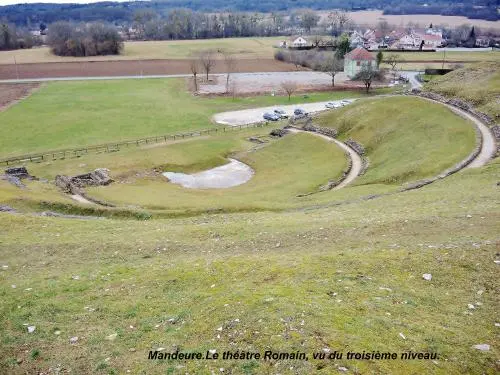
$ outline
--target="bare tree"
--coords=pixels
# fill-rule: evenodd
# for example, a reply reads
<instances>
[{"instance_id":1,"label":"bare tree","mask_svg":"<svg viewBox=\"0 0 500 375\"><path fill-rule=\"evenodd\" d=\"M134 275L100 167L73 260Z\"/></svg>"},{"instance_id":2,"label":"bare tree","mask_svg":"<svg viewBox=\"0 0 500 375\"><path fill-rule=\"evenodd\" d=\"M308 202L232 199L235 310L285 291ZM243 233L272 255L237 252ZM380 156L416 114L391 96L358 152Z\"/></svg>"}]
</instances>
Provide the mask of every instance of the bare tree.
<instances>
[{"instance_id":1,"label":"bare tree","mask_svg":"<svg viewBox=\"0 0 500 375\"><path fill-rule=\"evenodd\" d=\"M285 91L288 96L289 101L291 100L291 96L297 89L297 85L295 82L291 81L285 81L281 83L281 88Z\"/></svg>"},{"instance_id":2,"label":"bare tree","mask_svg":"<svg viewBox=\"0 0 500 375\"><path fill-rule=\"evenodd\" d=\"M322 64L321 69L322 71L328 73L332 78L332 87L336 86L335 85L335 77L337 73L342 72L344 67L343 64L343 60L339 59L336 55L333 54Z\"/></svg>"},{"instance_id":3,"label":"bare tree","mask_svg":"<svg viewBox=\"0 0 500 375\"><path fill-rule=\"evenodd\" d=\"M196 60L192 60L190 66L191 71L193 75L193 79L195 92L199 91L198 90L198 86L197 75L199 71L199 66L197 61Z\"/></svg>"},{"instance_id":4,"label":"bare tree","mask_svg":"<svg viewBox=\"0 0 500 375\"><path fill-rule=\"evenodd\" d=\"M301 65L303 60L302 55L300 51L292 51L290 54L290 62L294 64L297 70L298 70Z\"/></svg>"},{"instance_id":5,"label":"bare tree","mask_svg":"<svg viewBox=\"0 0 500 375\"><path fill-rule=\"evenodd\" d=\"M386 19L381 18L377 25L377 27L376 25L378 31L382 34L382 37L384 40L385 43L385 38L390 31L390 26Z\"/></svg>"},{"instance_id":6,"label":"bare tree","mask_svg":"<svg viewBox=\"0 0 500 375\"><path fill-rule=\"evenodd\" d=\"M228 53L224 53L224 61L226 68L226 92L230 92L230 79L231 73L233 73L235 69L236 63L234 56Z\"/></svg>"},{"instance_id":7,"label":"bare tree","mask_svg":"<svg viewBox=\"0 0 500 375\"><path fill-rule=\"evenodd\" d=\"M314 47L317 48L324 43L323 37L319 35L315 35L311 37L311 42Z\"/></svg>"},{"instance_id":8,"label":"bare tree","mask_svg":"<svg viewBox=\"0 0 500 375\"><path fill-rule=\"evenodd\" d=\"M206 74L206 80L208 81L210 72L215 65L216 61L215 59L214 52L210 50L209 50L202 52L200 55L200 62Z\"/></svg>"},{"instance_id":9,"label":"bare tree","mask_svg":"<svg viewBox=\"0 0 500 375\"><path fill-rule=\"evenodd\" d=\"M397 54L391 54L385 61L387 64L391 66L391 69L393 73L394 79L395 80L396 79L397 71L397 65L399 64L400 60L400 56Z\"/></svg>"},{"instance_id":10,"label":"bare tree","mask_svg":"<svg viewBox=\"0 0 500 375\"><path fill-rule=\"evenodd\" d=\"M356 78L357 79L363 81L364 84L366 89L366 93L369 93L369 91L371 87L373 81L376 77L377 72L374 70L371 64L367 64L369 65L363 65L362 69L361 70L358 74Z\"/></svg>"},{"instance_id":11,"label":"bare tree","mask_svg":"<svg viewBox=\"0 0 500 375\"><path fill-rule=\"evenodd\" d=\"M230 93L234 102L235 98L236 99L238 92L238 87L236 81L233 80L230 84Z\"/></svg>"},{"instance_id":12,"label":"bare tree","mask_svg":"<svg viewBox=\"0 0 500 375\"><path fill-rule=\"evenodd\" d=\"M332 35L336 36L341 35L344 31L345 27L351 22L351 20L348 14L344 11L333 11L335 12L330 12L328 16L328 21L330 24Z\"/></svg>"}]
</instances>

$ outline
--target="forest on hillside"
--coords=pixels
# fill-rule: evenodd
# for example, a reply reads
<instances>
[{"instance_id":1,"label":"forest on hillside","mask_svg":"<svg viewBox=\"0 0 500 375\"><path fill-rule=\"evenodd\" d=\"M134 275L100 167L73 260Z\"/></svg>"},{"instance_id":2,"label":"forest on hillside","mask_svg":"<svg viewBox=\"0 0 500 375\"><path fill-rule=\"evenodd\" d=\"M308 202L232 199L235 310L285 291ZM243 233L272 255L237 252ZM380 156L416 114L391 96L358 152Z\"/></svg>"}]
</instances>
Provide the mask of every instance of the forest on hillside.
<instances>
[{"instance_id":1,"label":"forest on hillside","mask_svg":"<svg viewBox=\"0 0 500 375\"><path fill-rule=\"evenodd\" d=\"M0 21L13 24L18 26L32 28L41 23L47 24L59 21L90 22L95 21L103 21L118 24L133 21L134 15L138 10L150 10L155 12L161 17L166 16L171 9L182 8L205 12L216 11L265 12L277 12L305 8L316 10L335 9L342 9L352 11L370 9L376 9L383 10L385 14L434 14L463 16L473 19L482 19L495 21L500 19L497 9L499 0L471 0L460 2L449 0L433 0L421 1L399 0L233 0L229 2L225 0L164 0L162 1L136 1L120 3L112 2L104 2L89 4L59 4L41 3L12 5L0 7Z\"/></svg>"}]
</instances>

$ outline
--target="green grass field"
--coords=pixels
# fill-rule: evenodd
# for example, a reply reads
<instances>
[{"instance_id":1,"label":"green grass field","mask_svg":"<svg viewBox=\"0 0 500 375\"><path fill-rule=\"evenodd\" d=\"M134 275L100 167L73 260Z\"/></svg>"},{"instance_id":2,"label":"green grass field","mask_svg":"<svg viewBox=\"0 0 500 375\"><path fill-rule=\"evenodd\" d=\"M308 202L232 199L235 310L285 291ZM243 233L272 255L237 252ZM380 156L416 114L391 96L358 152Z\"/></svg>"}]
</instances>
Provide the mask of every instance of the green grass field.
<instances>
[{"instance_id":1,"label":"green grass field","mask_svg":"<svg viewBox=\"0 0 500 375\"><path fill-rule=\"evenodd\" d=\"M18 214L0 212L0 373L145 374L336 374L497 374L500 355L498 281L500 198L498 191L500 164L498 157L482 168L467 169L417 190L397 193L401 184L437 174L465 157L475 145L472 125L442 106L412 97L366 97L358 92L361 99L352 105L317 116L315 123L337 128L343 141L351 137L365 146L370 163L366 173L344 189L298 197L339 176L346 165L345 154L333 144L306 133L271 140L267 135L272 126L239 130L106 153L26 165L32 174L48 181L26 182L27 189L20 189L0 179L0 204L17 208ZM181 80L137 80L132 81L51 83L29 98L0 114L0 149L3 156L209 127L211 115L222 110L287 103L284 97L261 97L237 99L191 97ZM248 183L229 190L189 191L161 180L157 171L171 170L191 173L223 164L230 155L254 167L256 174ZM107 187L87 189L91 195L121 204L116 208L88 206L75 202L49 182L58 174L74 175L107 166L116 181ZM250 351L305 352L309 360L148 360L148 352L160 348L165 352ZM396 352L397 360L347 360L347 352ZM437 354L436 360L403 360L398 356L409 351ZM85 219L57 218L37 215L46 210L92 216ZM343 351L343 359L328 360L313 359L313 352ZM310 94L310 101L353 96L353 92ZM268 141L262 148L247 139L256 135ZM490 344L489 352L472 348L476 344ZM432 273L432 281L423 280L423 273ZM297 95L295 104L305 100Z\"/></svg>"},{"instance_id":2,"label":"green grass field","mask_svg":"<svg viewBox=\"0 0 500 375\"><path fill-rule=\"evenodd\" d=\"M9 110L0 113L0 157L9 156L118 141L135 139L143 137L170 134L215 127L210 119L213 114L228 110L274 105L320 101L366 96L360 91L326 92L308 95L307 100L301 95L294 96L290 102L286 96L263 96L232 99L227 97L213 98L196 97L187 92L185 80L181 79L152 79L148 80L57 82L47 84L34 94ZM386 93L386 88L373 93Z\"/></svg>"}]
</instances>

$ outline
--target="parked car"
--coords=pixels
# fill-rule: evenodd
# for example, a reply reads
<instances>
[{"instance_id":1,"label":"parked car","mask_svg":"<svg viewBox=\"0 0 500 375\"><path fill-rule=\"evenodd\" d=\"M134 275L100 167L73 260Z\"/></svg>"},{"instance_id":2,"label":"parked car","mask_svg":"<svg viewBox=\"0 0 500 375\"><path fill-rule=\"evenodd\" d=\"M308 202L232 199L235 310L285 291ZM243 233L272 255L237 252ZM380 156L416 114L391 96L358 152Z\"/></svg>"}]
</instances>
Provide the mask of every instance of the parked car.
<instances>
[{"instance_id":1,"label":"parked car","mask_svg":"<svg viewBox=\"0 0 500 375\"><path fill-rule=\"evenodd\" d=\"M339 108L342 106L339 102L329 102L325 104L325 107L330 109L334 109Z\"/></svg>"},{"instance_id":2,"label":"parked car","mask_svg":"<svg viewBox=\"0 0 500 375\"><path fill-rule=\"evenodd\" d=\"M279 108L274 110L274 114L275 114L279 116L284 119L288 118L288 116L284 110Z\"/></svg>"},{"instance_id":3,"label":"parked car","mask_svg":"<svg viewBox=\"0 0 500 375\"><path fill-rule=\"evenodd\" d=\"M278 115L274 113L264 113L263 117L265 120L272 121L276 121L280 120L281 117Z\"/></svg>"},{"instance_id":4,"label":"parked car","mask_svg":"<svg viewBox=\"0 0 500 375\"><path fill-rule=\"evenodd\" d=\"M345 106L346 105L351 104L351 102L347 100L341 100L341 103L340 101L341 106Z\"/></svg>"},{"instance_id":5,"label":"parked car","mask_svg":"<svg viewBox=\"0 0 500 375\"><path fill-rule=\"evenodd\" d=\"M307 115L308 113L304 110L300 108L298 108L294 110L294 115L298 116L303 115Z\"/></svg>"}]
</instances>

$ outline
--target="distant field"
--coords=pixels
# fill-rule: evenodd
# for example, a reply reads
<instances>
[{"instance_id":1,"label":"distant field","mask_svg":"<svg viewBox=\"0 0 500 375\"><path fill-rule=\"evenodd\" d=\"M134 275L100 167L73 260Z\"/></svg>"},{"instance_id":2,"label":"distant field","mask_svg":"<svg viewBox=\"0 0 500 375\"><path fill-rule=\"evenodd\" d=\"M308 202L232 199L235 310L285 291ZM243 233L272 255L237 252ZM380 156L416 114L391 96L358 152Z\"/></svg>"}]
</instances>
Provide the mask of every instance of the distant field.
<instances>
[{"instance_id":1,"label":"distant field","mask_svg":"<svg viewBox=\"0 0 500 375\"><path fill-rule=\"evenodd\" d=\"M462 62L495 61L500 62L500 52L494 51L469 52L463 51L458 52L448 51L440 51L438 52L399 52L395 53L391 52L385 52L384 57L386 58L392 55L398 55L402 61L413 62L441 62L443 58L447 61L453 62L457 61Z\"/></svg>"},{"instance_id":2,"label":"distant field","mask_svg":"<svg viewBox=\"0 0 500 375\"><path fill-rule=\"evenodd\" d=\"M500 63L500 52L494 51L468 52L462 51L460 52L440 51L438 52L397 52L384 52L384 59L386 59L392 55L397 55L399 58L398 68L404 70L423 70L427 68L456 68L457 64L468 66L480 62L493 62ZM386 68L390 67L385 63L381 65Z\"/></svg>"},{"instance_id":3,"label":"distant field","mask_svg":"<svg viewBox=\"0 0 500 375\"><path fill-rule=\"evenodd\" d=\"M235 38L219 39L197 40L173 41L137 41L125 42L123 54L116 56L71 57L62 57L53 55L48 47L43 47L26 50L5 51L0 53L0 64L14 64L14 59L20 64L29 63L95 61L125 60L168 59L172 59L191 58L204 49L212 49L222 51L226 51L235 55L237 59L258 58L273 58L273 46L285 37L270 37L268 38Z\"/></svg>"},{"instance_id":4,"label":"distant field","mask_svg":"<svg viewBox=\"0 0 500 375\"><path fill-rule=\"evenodd\" d=\"M422 27L428 26L431 22L435 25L440 25L459 26L465 24L478 26L483 29L487 29L491 28L496 29L500 29L500 22L496 22L483 20L474 20L459 16L426 15L384 15L382 11L375 10L373 11L368 11L350 12L349 15L353 21L359 25L375 26L383 17L390 24L398 26L401 25L405 25L410 22L415 23ZM323 17L327 16L329 12L321 12Z\"/></svg>"}]
</instances>

